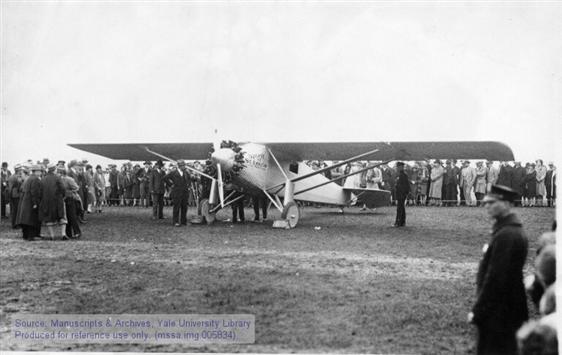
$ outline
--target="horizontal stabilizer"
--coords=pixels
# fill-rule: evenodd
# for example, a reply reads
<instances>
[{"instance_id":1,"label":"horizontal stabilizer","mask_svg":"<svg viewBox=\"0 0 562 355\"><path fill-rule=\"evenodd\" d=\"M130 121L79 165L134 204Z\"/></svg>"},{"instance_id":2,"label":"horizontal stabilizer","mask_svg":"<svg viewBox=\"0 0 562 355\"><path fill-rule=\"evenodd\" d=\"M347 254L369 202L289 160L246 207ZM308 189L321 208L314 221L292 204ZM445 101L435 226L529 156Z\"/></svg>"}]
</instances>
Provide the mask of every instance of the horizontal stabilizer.
<instances>
[{"instance_id":1,"label":"horizontal stabilizer","mask_svg":"<svg viewBox=\"0 0 562 355\"><path fill-rule=\"evenodd\" d=\"M349 191L354 194L357 199L356 205L361 206L365 205L370 209L378 207L382 207L390 205L391 200L391 194L389 191L376 189L362 188L344 188L344 191Z\"/></svg>"}]
</instances>

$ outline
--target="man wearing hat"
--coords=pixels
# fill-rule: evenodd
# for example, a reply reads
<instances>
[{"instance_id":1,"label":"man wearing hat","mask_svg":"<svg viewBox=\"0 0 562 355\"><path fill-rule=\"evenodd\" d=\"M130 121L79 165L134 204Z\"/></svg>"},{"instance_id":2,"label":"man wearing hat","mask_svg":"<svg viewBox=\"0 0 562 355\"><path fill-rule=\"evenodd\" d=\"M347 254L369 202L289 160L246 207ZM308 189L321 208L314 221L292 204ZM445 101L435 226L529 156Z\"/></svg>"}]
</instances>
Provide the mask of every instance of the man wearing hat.
<instances>
[{"instance_id":1,"label":"man wearing hat","mask_svg":"<svg viewBox=\"0 0 562 355\"><path fill-rule=\"evenodd\" d=\"M42 196L42 185L40 179L44 170L43 165L37 164L31 167L32 174L23 182L21 198L16 219L16 225L22 226L23 240L32 241L36 238L40 238L41 223L39 217L39 208Z\"/></svg>"},{"instance_id":2,"label":"man wearing hat","mask_svg":"<svg viewBox=\"0 0 562 355\"><path fill-rule=\"evenodd\" d=\"M151 195L149 183L150 176L153 169L152 162L148 161L144 161L144 168L142 168L140 174L139 172L140 178L140 184L139 188L140 190L141 206L145 207L149 207L151 199Z\"/></svg>"},{"instance_id":3,"label":"man wearing hat","mask_svg":"<svg viewBox=\"0 0 562 355\"><path fill-rule=\"evenodd\" d=\"M397 176L395 188L397 205L397 212L394 227L404 227L406 220L405 201L407 197L410 190L409 178L408 177L404 170L404 162L396 162Z\"/></svg>"},{"instance_id":4,"label":"man wearing hat","mask_svg":"<svg viewBox=\"0 0 562 355\"><path fill-rule=\"evenodd\" d=\"M163 213L164 201L165 186L164 179L166 174L163 168L164 164L163 164L162 160L158 160L155 165L153 169L150 170L149 175L149 190L152 197L153 205L153 219L164 219Z\"/></svg>"},{"instance_id":5,"label":"man wearing hat","mask_svg":"<svg viewBox=\"0 0 562 355\"><path fill-rule=\"evenodd\" d=\"M486 179L486 193L490 193L492 185L496 185L499 173L499 169L493 166L493 162L488 160L486 163L487 172Z\"/></svg>"},{"instance_id":6,"label":"man wearing hat","mask_svg":"<svg viewBox=\"0 0 562 355\"><path fill-rule=\"evenodd\" d=\"M21 164L16 164L14 168L14 173L8 178L7 185L7 200L9 200L10 206L10 210L11 224L12 228L17 228L16 222L17 212L18 210L21 192L21 187L23 183L23 173Z\"/></svg>"},{"instance_id":7,"label":"man wearing hat","mask_svg":"<svg viewBox=\"0 0 562 355\"><path fill-rule=\"evenodd\" d=\"M458 175L458 168L453 164L451 160L447 160L446 163L445 172L443 181L444 191L445 189L444 198L444 206L455 206L457 203L457 197Z\"/></svg>"},{"instance_id":8,"label":"man wearing hat","mask_svg":"<svg viewBox=\"0 0 562 355\"><path fill-rule=\"evenodd\" d=\"M528 317L525 289L523 281L523 267L526 260L528 245L528 241L519 219L511 210L511 206L519 194L507 186L493 185L489 194L485 196L483 202L489 215L495 220L492 231L491 242L483 247L484 254L478 270L477 279L477 299L472 310L467 319L478 327L478 335L477 354L517 354L515 333Z\"/></svg>"},{"instance_id":9,"label":"man wearing hat","mask_svg":"<svg viewBox=\"0 0 562 355\"><path fill-rule=\"evenodd\" d=\"M477 162L476 174L476 178L474 184L474 189L475 195L477 202L477 206L479 206L485 194L486 194L487 182L486 180L488 171L487 172L487 167L485 167L482 161Z\"/></svg>"},{"instance_id":10,"label":"man wearing hat","mask_svg":"<svg viewBox=\"0 0 562 355\"><path fill-rule=\"evenodd\" d=\"M474 169L470 165L470 161L463 161L463 167L461 171L460 185L460 189L462 190L464 198L467 206L472 206L472 189L476 178L476 174Z\"/></svg>"},{"instance_id":11,"label":"man wearing hat","mask_svg":"<svg viewBox=\"0 0 562 355\"><path fill-rule=\"evenodd\" d=\"M191 182L191 178L187 170L185 161L181 160L178 163L178 169L167 174L164 178L164 183L172 187L170 196L173 202L173 224L177 227L187 224L187 214L189 190Z\"/></svg>"}]
</instances>

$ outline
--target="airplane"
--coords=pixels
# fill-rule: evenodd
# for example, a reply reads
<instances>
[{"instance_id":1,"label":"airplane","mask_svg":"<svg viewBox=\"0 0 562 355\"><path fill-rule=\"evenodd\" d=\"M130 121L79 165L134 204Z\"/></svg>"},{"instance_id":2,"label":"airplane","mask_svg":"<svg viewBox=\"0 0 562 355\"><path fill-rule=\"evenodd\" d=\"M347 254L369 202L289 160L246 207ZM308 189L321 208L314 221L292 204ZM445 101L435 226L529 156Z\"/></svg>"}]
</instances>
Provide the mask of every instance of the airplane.
<instances>
[{"instance_id":1,"label":"airplane","mask_svg":"<svg viewBox=\"0 0 562 355\"><path fill-rule=\"evenodd\" d=\"M437 142L329 142L307 143L302 142L284 143L277 142L263 143L222 141L210 143L163 143L67 144L74 148L117 160L130 160L135 161L152 160L156 157L169 161L176 161L180 159L197 160L208 159L217 172L216 176L212 176L187 166L189 170L211 180L210 194L200 202L201 214L209 224L214 222L217 211L232 204L244 196L232 191L225 196L224 174L228 173L236 190L242 191L248 195L264 194L281 213L281 220L274 221L273 227L290 229L296 227L299 221L300 213L297 201L310 202L336 206L341 208L353 205L366 205L369 209L390 205L390 191L366 188L348 188L335 183L338 181L380 165L393 161L404 160L408 161L434 159L481 159L505 161L515 160L511 149L503 143L487 141ZM375 160L381 163L372 164L351 173L330 179L324 176L323 172L360 160ZM314 170L305 164L304 160L327 160L340 162L322 169Z\"/></svg>"}]
</instances>

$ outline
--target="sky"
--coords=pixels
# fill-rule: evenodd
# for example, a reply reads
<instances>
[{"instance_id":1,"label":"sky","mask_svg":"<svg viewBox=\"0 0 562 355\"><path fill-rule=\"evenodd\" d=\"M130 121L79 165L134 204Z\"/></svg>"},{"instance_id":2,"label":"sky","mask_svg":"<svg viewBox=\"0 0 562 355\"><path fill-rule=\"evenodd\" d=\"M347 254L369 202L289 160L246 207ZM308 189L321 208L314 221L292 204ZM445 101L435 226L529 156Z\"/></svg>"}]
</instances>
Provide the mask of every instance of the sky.
<instances>
[{"instance_id":1,"label":"sky","mask_svg":"<svg viewBox=\"0 0 562 355\"><path fill-rule=\"evenodd\" d=\"M12 165L30 159L67 160L84 158L97 163L109 160L68 147L68 143L167 142L210 142L216 139L265 142L272 141L426 141L487 140L502 141L512 148L517 160L532 161L538 158L560 161L562 124L562 6L551 3L482 3L447 5L440 3L403 3L217 2L26 2L2 1L1 158Z\"/></svg>"}]
</instances>

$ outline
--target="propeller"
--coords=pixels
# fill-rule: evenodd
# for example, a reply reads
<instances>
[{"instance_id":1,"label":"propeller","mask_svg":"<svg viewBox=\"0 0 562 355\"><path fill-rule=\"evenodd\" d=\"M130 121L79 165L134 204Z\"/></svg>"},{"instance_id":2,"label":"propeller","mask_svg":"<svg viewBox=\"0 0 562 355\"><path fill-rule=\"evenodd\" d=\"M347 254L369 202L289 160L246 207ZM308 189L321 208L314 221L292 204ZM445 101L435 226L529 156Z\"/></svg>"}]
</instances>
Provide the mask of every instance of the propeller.
<instances>
[{"instance_id":1,"label":"propeller","mask_svg":"<svg viewBox=\"0 0 562 355\"><path fill-rule=\"evenodd\" d=\"M224 208L224 188L222 175L222 171L221 164L219 163L217 163L217 168L218 186L219 198L221 206L221 208Z\"/></svg>"},{"instance_id":2,"label":"propeller","mask_svg":"<svg viewBox=\"0 0 562 355\"><path fill-rule=\"evenodd\" d=\"M231 140L223 140L215 139L208 159L210 163L216 166L217 170L217 183L218 193L222 209L224 206L224 181L223 172L228 173L237 174L245 167L244 162L244 153L237 143ZM217 135L217 131L215 128L215 138Z\"/></svg>"}]
</instances>

